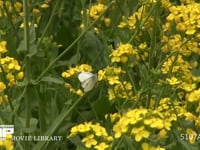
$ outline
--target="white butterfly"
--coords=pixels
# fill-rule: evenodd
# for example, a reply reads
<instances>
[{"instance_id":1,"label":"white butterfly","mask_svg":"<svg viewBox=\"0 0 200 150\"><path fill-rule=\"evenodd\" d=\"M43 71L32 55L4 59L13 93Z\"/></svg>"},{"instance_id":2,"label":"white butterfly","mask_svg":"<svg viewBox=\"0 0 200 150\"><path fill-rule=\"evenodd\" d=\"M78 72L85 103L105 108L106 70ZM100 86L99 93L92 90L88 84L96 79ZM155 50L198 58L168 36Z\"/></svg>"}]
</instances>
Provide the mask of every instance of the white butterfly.
<instances>
[{"instance_id":1,"label":"white butterfly","mask_svg":"<svg viewBox=\"0 0 200 150\"><path fill-rule=\"evenodd\" d=\"M95 74L88 72L80 72L78 75L78 79L80 80L82 88L84 89L84 92L87 92L93 89L97 81L97 74Z\"/></svg>"}]
</instances>

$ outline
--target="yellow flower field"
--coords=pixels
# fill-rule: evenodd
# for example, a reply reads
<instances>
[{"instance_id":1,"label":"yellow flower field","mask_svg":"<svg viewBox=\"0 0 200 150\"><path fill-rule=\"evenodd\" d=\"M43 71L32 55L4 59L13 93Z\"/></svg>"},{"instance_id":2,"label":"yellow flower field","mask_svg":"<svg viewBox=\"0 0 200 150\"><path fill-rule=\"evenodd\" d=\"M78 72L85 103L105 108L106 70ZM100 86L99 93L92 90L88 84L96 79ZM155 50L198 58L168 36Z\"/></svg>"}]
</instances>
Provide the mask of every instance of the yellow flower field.
<instances>
[{"instance_id":1,"label":"yellow flower field","mask_svg":"<svg viewBox=\"0 0 200 150\"><path fill-rule=\"evenodd\" d=\"M200 146L200 4L198 0L89 0L79 0L75 1L65 0L38 0L34 1L28 0L0 0L0 107L0 149L13 150L52 150L147 150L198 150Z\"/></svg>"}]
</instances>

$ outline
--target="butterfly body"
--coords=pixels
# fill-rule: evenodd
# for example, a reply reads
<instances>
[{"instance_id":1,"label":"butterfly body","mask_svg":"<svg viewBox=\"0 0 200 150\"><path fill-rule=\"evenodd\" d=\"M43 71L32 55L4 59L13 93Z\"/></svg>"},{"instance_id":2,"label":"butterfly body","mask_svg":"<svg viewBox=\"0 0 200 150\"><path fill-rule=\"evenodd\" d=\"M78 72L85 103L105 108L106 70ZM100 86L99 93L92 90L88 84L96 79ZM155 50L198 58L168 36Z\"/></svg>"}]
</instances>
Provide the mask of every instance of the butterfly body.
<instances>
[{"instance_id":1,"label":"butterfly body","mask_svg":"<svg viewBox=\"0 0 200 150\"><path fill-rule=\"evenodd\" d=\"M81 72L78 74L78 78L81 83L81 85L84 90L84 92L87 92L93 89L97 81L97 75L89 72Z\"/></svg>"}]
</instances>

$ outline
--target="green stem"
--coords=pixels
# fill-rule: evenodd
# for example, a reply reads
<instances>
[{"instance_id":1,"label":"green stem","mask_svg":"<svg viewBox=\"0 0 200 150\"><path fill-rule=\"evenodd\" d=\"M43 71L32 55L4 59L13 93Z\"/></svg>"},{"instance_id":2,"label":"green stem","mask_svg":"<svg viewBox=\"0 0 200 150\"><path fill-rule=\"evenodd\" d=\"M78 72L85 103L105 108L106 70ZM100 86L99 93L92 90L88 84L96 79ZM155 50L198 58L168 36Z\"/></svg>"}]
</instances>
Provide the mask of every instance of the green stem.
<instances>
[{"instance_id":1,"label":"green stem","mask_svg":"<svg viewBox=\"0 0 200 150\"><path fill-rule=\"evenodd\" d=\"M65 50L50 63L46 68L37 78L37 79L32 83L37 84L39 81L49 70L61 57L65 55L65 53L67 53L79 40L85 35L88 30L98 22L105 13L112 5L114 2L113 0L108 6L106 10L91 24L77 37L77 39L72 42Z\"/></svg>"},{"instance_id":2,"label":"green stem","mask_svg":"<svg viewBox=\"0 0 200 150\"><path fill-rule=\"evenodd\" d=\"M156 70L161 68L165 61L166 63L167 59L169 59L172 55L176 54L174 55L178 55L179 53L179 51L175 51L172 49L170 54L165 57L158 65L156 68ZM189 39L185 41L179 46L181 47L185 45L189 40Z\"/></svg>"},{"instance_id":3,"label":"green stem","mask_svg":"<svg viewBox=\"0 0 200 150\"><path fill-rule=\"evenodd\" d=\"M29 128L30 124L30 110L29 93L29 89L30 73L30 58L26 56L25 59L25 81L27 81L26 83L26 87L24 87L28 90L27 91L25 94L25 98L26 118L26 127ZM23 11L24 17L23 15L24 27L24 43L25 49L27 53L28 54L30 50L29 47L29 34L28 17L27 4L27 0L23 0Z\"/></svg>"},{"instance_id":4,"label":"green stem","mask_svg":"<svg viewBox=\"0 0 200 150\"><path fill-rule=\"evenodd\" d=\"M44 30L36 46L37 48L41 42L42 38L43 39L47 32L53 20L53 18L55 14L56 8L58 7L59 1L57 0L55 5L53 9L50 17Z\"/></svg>"},{"instance_id":5,"label":"green stem","mask_svg":"<svg viewBox=\"0 0 200 150\"><path fill-rule=\"evenodd\" d=\"M26 89L26 92L24 96L25 102L25 109L26 114L25 127L28 128L30 127L31 109L30 111L30 94L29 94L31 90L30 85L30 74L31 76L30 69L31 69L30 62L30 58L28 56L29 52L30 54L29 37L29 33L28 16L28 2L27 0L23 0L23 15L24 31L24 46L27 56L26 54L24 62L25 66L25 76L24 80L26 84L24 88ZM30 143L26 142L24 146L25 146L25 149L28 149L30 147ZM25 135L27 135L26 132Z\"/></svg>"},{"instance_id":6,"label":"green stem","mask_svg":"<svg viewBox=\"0 0 200 150\"><path fill-rule=\"evenodd\" d=\"M118 150L120 145L121 145L122 141L123 141L123 137L121 137L118 142L115 148L114 149L114 150Z\"/></svg>"},{"instance_id":7,"label":"green stem","mask_svg":"<svg viewBox=\"0 0 200 150\"><path fill-rule=\"evenodd\" d=\"M0 70L1 70L3 75L2 76L2 82L3 80L6 85L6 87L8 87L8 83L6 81L6 74L2 66L0 66ZM11 100L10 99L9 97L8 99L8 103L11 110L12 112L14 109L14 107ZM8 93L9 92L7 88L5 93ZM4 100L4 97L3 98Z\"/></svg>"},{"instance_id":8,"label":"green stem","mask_svg":"<svg viewBox=\"0 0 200 150\"><path fill-rule=\"evenodd\" d=\"M3 6L7 16L8 16L8 20L10 24L12 29L13 29L13 32L12 32L15 38L16 37L18 40L19 38L19 37L17 33L16 34L16 29L14 23L13 25L12 17L8 10L6 6L6 4L7 3L3 2ZM14 9L13 6L12 9Z\"/></svg>"},{"instance_id":9,"label":"green stem","mask_svg":"<svg viewBox=\"0 0 200 150\"><path fill-rule=\"evenodd\" d=\"M45 83L42 83L39 88L40 88L39 99L39 116L40 128L43 134L44 131L46 131L46 127L45 112L46 114L45 109L45 104L47 104L43 101L48 98L44 96L46 96L47 95L41 93L46 93L46 89L45 91L46 88ZM37 93L37 90L36 91Z\"/></svg>"},{"instance_id":10,"label":"green stem","mask_svg":"<svg viewBox=\"0 0 200 150\"><path fill-rule=\"evenodd\" d=\"M141 20L139 27L136 30L132 36L129 40L128 43L131 43L135 37L139 32L141 28L144 26L145 23L146 23L146 21L148 21L149 18L153 10L155 9L155 5L150 10L146 18L144 19L144 21ZM141 16L142 17L142 16ZM142 18L141 19L142 19Z\"/></svg>"},{"instance_id":11,"label":"green stem","mask_svg":"<svg viewBox=\"0 0 200 150\"><path fill-rule=\"evenodd\" d=\"M129 78L131 83L133 87L133 91L135 95L137 92L137 90L134 82L132 78L133 78L129 71L128 67L126 67L126 71L128 75L128 79Z\"/></svg>"}]
</instances>

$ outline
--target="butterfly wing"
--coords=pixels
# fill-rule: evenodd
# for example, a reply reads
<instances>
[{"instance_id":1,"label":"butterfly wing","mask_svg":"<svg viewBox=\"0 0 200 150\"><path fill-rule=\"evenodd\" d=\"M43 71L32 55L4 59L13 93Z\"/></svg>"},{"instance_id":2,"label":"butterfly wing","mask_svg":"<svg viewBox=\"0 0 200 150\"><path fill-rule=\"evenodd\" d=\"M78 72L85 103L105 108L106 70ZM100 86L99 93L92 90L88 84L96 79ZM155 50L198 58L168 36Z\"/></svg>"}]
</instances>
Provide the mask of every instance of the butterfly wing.
<instances>
[{"instance_id":1,"label":"butterfly wing","mask_svg":"<svg viewBox=\"0 0 200 150\"><path fill-rule=\"evenodd\" d=\"M78 78L81 83L85 81L94 76L95 75L89 72L81 72L78 74Z\"/></svg>"},{"instance_id":2,"label":"butterfly wing","mask_svg":"<svg viewBox=\"0 0 200 150\"><path fill-rule=\"evenodd\" d=\"M95 75L88 79L83 82L82 83L82 87L84 88L84 92L87 92L93 89L97 81L97 76L95 73Z\"/></svg>"},{"instance_id":3,"label":"butterfly wing","mask_svg":"<svg viewBox=\"0 0 200 150\"><path fill-rule=\"evenodd\" d=\"M80 80L82 88L84 88L84 92L88 92L88 91L92 90L95 85L97 81L97 75L95 74L93 74L89 72L82 72L78 75L78 79Z\"/></svg>"}]
</instances>

